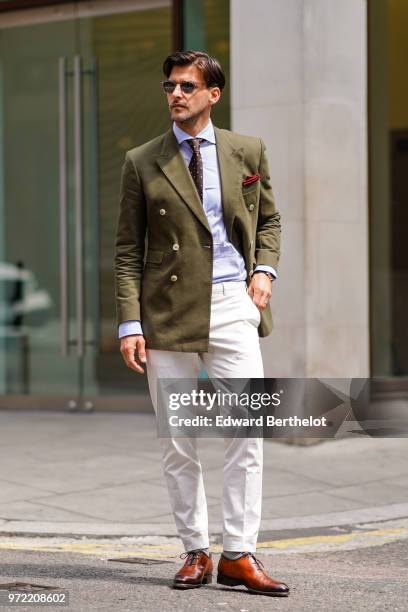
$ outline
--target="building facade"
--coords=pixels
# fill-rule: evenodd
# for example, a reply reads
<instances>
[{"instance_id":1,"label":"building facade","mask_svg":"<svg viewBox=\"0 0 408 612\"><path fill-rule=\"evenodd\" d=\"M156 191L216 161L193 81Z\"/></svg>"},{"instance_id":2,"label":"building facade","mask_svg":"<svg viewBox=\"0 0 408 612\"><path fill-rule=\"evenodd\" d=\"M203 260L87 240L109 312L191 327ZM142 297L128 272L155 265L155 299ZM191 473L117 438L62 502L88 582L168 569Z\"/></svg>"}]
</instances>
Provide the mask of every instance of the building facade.
<instances>
[{"instance_id":1,"label":"building facade","mask_svg":"<svg viewBox=\"0 0 408 612\"><path fill-rule=\"evenodd\" d=\"M261 342L267 376L357 377L380 376L394 385L408 375L408 341L404 315L408 305L408 264L405 246L407 132L408 120L403 66L408 54L404 33L408 24L408 9L404 0L253 0L250 5L244 0L113 0L66 2L0 1L0 393L0 407L17 408L149 410L147 381L126 368L120 354L116 331L113 280L113 247L120 173L125 151L163 132L170 125L160 84L162 60L176 48L203 49L218 57L226 70L228 85L213 115L214 124L243 133L262 136L267 145L272 179L284 229L279 277L273 287L274 332Z\"/></svg>"}]
</instances>

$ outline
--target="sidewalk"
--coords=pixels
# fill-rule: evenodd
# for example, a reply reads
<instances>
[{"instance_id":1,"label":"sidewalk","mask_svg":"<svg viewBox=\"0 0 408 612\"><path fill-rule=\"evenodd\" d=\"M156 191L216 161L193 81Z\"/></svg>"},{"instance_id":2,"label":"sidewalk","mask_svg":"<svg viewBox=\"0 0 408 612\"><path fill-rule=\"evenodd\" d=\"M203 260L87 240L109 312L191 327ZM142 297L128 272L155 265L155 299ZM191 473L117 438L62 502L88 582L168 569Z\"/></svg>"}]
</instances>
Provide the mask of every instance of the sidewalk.
<instances>
[{"instance_id":1,"label":"sidewalk","mask_svg":"<svg viewBox=\"0 0 408 612\"><path fill-rule=\"evenodd\" d=\"M176 535L161 467L159 449L153 415L112 413L78 414L39 412L0 412L0 534L45 534L101 536ZM340 525L408 517L408 440L404 438L375 439L356 437L302 447L267 441L264 446L264 484L262 533L278 531ZM221 533L221 512L220 503L222 480L223 440L201 439L199 443L207 495L211 534Z\"/></svg>"}]
</instances>

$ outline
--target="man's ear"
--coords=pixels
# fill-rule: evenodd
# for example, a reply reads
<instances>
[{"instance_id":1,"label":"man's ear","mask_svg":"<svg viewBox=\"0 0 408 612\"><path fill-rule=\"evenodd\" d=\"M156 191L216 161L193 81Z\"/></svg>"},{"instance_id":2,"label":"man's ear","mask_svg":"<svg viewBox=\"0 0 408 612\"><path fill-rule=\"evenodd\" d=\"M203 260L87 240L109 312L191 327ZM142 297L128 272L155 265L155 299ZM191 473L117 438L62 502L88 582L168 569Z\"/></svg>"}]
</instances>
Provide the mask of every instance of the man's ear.
<instances>
[{"instance_id":1,"label":"man's ear","mask_svg":"<svg viewBox=\"0 0 408 612\"><path fill-rule=\"evenodd\" d=\"M221 90L217 87L213 87L215 88L211 88L211 92L210 103L212 105L216 104L219 100L221 96Z\"/></svg>"}]
</instances>

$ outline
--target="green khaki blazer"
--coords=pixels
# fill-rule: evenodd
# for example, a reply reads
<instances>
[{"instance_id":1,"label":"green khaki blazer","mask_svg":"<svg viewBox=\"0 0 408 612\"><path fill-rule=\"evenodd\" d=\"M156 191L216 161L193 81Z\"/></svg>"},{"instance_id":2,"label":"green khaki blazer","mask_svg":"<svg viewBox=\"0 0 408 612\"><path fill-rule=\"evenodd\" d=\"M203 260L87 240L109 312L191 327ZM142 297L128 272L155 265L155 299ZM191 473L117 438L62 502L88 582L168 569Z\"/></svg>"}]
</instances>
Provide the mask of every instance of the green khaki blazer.
<instances>
[{"instance_id":1,"label":"green khaki blazer","mask_svg":"<svg viewBox=\"0 0 408 612\"><path fill-rule=\"evenodd\" d=\"M141 320L147 348L188 352L208 352L212 285L213 248L211 231L199 196L171 127L166 133L142 145L127 151L122 169L119 212L116 232L114 265L117 324L130 320ZM256 264L265 264L277 269L280 252L280 217L272 190L264 142L258 138L240 135L214 126L221 182L223 215L228 238L245 260L248 286ZM261 337L268 336L273 326L271 310L270 305L262 312L258 332ZM244 178L260 173L260 179L248 186L243 185Z\"/></svg>"}]
</instances>

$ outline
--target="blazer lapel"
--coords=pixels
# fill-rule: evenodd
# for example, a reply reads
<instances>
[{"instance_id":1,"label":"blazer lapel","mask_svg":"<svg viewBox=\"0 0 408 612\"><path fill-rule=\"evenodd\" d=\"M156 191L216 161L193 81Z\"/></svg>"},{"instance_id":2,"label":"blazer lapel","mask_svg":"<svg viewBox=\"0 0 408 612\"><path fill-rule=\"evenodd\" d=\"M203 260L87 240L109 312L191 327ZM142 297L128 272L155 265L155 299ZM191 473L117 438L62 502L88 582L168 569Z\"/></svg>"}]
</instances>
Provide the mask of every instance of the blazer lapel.
<instances>
[{"instance_id":1,"label":"blazer lapel","mask_svg":"<svg viewBox=\"0 0 408 612\"><path fill-rule=\"evenodd\" d=\"M202 203L199 197L194 183L181 152L176 138L171 127L164 137L163 145L160 153L156 160L158 165L176 191L199 220L209 231L211 231L204 210Z\"/></svg>"},{"instance_id":2,"label":"blazer lapel","mask_svg":"<svg viewBox=\"0 0 408 612\"><path fill-rule=\"evenodd\" d=\"M232 236L232 228L237 206L239 206L243 167L244 153L244 149L241 147L237 149L231 144L228 138L223 131L214 126L216 141L221 183L223 212L224 212L224 222L226 227L228 239L231 240Z\"/></svg>"}]
</instances>

